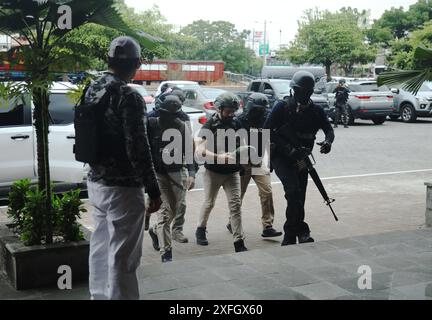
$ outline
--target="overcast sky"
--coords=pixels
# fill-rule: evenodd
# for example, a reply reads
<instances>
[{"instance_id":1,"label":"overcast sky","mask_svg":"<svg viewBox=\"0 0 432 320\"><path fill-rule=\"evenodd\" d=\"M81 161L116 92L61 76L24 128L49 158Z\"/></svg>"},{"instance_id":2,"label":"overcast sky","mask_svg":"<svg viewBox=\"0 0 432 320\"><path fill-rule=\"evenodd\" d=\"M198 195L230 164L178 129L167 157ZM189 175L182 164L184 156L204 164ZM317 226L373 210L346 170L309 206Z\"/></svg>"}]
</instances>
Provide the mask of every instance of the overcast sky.
<instances>
[{"instance_id":1,"label":"overcast sky","mask_svg":"<svg viewBox=\"0 0 432 320\"><path fill-rule=\"evenodd\" d=\"M142 11L150 8L154 5L158 5L163 15L167 18L168 22L177 26L184 26L196 20L202 19L211 21L224 20L234 23L240 31L244 29L262 31L264 27L264 20L268 20L268 36L272 48L277 48L280 43L285 44L293 40L297 31L297 21L306 9L317 7L322 10L327 9L335 12L343 6L371 10L371 17L377 19L386 9L403 6L406 10L412 4L416 3L416 0L344 0L340 1L334 0L301 0L295 1L279 0L185 0L126 0L127 4L138 11Z\"/></svg>"}]
</instances>

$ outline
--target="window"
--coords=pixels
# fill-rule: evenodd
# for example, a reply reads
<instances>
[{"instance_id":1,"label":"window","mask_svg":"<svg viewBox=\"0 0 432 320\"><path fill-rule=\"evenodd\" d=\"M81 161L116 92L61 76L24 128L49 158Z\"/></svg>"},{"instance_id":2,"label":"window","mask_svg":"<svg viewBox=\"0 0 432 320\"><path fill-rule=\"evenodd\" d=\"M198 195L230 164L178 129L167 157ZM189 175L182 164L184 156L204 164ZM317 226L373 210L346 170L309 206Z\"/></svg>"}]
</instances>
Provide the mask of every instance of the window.
<instances>
[{"instance_id":1,"label":"window","mask_svg":"<svg viewBox=\"0 0 432 320\"><path fill-rule=\"evenodd\" d=\"M215 66L213 65L190 65L184 64L186 65L182 65L182 71L187 72L193 71L196 72L214 72L215 70Z\"/></svg>"},{"instance_id":2,"label":"window","mask_svg":"<svg viewBox=\"0 0 432 320\"><path fill-rule=\"evenodd\" d=\"M31 114L30 105L29 101L25 101L25 97L19 97L10 101L6 101L0 98L0 127L25 126L31 125Z\"/></svg>"},{"instance_id":3,"label":"window","mask_svg":"<svg viewBox=\"0 0 432 320\"><path fill-rule=\"evenodd\" d=\"M259 91L260 86L260 82L253 82L251 86L251 87L250 91L257 92Z\"/></svg>"},{"instance_id":4,"label":"window","mask_svg":"<svg viewBox=\"0 0 432 320\"><path fill-rule=\"evenodd\" d=\"M149 71L167 71L168 67L168 65L166 64L142 64L140 68L140 70Z\"/></svg>"},{"instance_id":5,"label":"window","mask_svg":"<svg viewBox=\"0 0 432 320\"><path fill-rule=\"evenodd\" d=\"M74 109L75 105L70 97L69 97L64 93L54 93L50 95L50 100L49 111L51 119L51 123L54 125L66 125L74 123Z\"/></svg>"}]
</instances>

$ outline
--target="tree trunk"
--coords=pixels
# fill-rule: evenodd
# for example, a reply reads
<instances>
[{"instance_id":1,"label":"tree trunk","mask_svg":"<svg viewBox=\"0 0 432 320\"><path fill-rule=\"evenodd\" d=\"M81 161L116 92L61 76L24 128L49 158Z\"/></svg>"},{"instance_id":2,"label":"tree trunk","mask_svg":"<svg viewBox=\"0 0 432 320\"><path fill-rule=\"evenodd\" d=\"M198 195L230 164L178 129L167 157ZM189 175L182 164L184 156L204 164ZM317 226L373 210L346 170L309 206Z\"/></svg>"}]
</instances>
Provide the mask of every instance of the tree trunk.
<instances>
[{"instance_id":1,"label":"tree trunk","mask_svg":"<svg viewBox=\"0 0 432 320\"><path fill-rule=\"evenodd\" d=\"M328 82L331 81L331 63L327 62L325 65L326 69L327 79Z\"/></svg>"}]
</instances>

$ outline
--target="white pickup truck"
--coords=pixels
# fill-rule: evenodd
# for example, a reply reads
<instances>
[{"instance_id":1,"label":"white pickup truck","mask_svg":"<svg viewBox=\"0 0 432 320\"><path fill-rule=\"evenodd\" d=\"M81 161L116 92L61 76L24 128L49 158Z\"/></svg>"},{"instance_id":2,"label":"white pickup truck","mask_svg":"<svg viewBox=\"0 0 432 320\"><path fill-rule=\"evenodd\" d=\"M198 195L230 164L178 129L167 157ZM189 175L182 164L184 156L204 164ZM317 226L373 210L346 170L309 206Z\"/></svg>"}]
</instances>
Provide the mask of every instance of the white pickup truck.
<instances>
[{"instance_id":1,"label":"white pickup truck","mask_svg":"<svg viewBox=\"0 0 432 320\"><path fill-rule=\"evenodd\" d=\"M36 136L32 121L33 105L29 96L24 96L13 103L0 100L0 198L2 198L14 181L27 178L36 181L37 177ZM50 104L49 108L51 119L49 138L49 149L51 180L56 183L81 185L86 182L87 167L74 159L73 148L75 135L74 126L74 103L66 93L76 88L73 84L65 82L56 82L50 92ZM206 121L205 113L194 109L184 108L185 112L190 116L193 129L195 134Z\"/></svg>"}]
</instances>

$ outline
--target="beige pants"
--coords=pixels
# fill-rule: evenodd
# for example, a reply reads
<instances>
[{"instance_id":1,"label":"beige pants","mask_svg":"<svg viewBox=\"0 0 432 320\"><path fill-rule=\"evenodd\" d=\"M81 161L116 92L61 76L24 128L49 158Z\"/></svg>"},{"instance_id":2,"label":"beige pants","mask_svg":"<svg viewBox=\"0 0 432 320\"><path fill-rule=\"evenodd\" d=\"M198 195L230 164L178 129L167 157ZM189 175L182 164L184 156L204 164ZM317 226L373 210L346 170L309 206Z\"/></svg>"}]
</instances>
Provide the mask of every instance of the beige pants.
<instances>
[{"instance_id":1,"label":"beige pants","mask_svg":"<svg viewBox=\"0 0 432 320\"><path fill-rule=\"evenodd\" d=\"M243 200L249 184L251 179L253 179L257 186L259 194L261 204L262 214L261 221L264 229L268 228L273 226L274 218L274 209L272 191L271 178L270 174L260 175L252 175L252 168L249 166L245 168L245 174L241 178L241 198L243 202Z\"/></svg>"},{"instance_id":2,"label":"beige pants","mask_svg":"<svg viewBox=\"0 0 432 320\"><path fill-rule=\"evenodd\" d=\"M231 174L219 174L206 169L203 176L205 195L205 200L200 213L198 227L206 228L211 210L213 209L220 187L223 187L227 198L233 232L234 242L244 239L241 216L241 197L240 176L238 172Z\"/></svg>"},{"instance_id":3,"label":"beige pants","mask_svg":"<svg viewBox=\"0 0 432 320\"><path fill-rule=\"evenodd\" d=\"M165 175L157 174L157 178L161 194L161 198L163 202L161 208L157 214L157 223L153 229L156 230L159 242L161 256L167 251L171 250L172 246L172 238L170 228L173 221L178 218L176 216L179 212L184 223L184 214L186 210L186 200L187 178L188 177L186 169L181 170L176 172L169 172L170 179ZM171 179L177 183L174 184ZM183 189L179 187L183 185Z\"/></svg>"}]
</instances>

